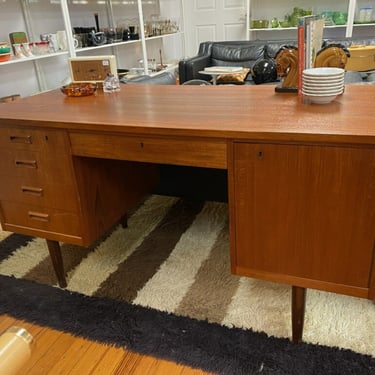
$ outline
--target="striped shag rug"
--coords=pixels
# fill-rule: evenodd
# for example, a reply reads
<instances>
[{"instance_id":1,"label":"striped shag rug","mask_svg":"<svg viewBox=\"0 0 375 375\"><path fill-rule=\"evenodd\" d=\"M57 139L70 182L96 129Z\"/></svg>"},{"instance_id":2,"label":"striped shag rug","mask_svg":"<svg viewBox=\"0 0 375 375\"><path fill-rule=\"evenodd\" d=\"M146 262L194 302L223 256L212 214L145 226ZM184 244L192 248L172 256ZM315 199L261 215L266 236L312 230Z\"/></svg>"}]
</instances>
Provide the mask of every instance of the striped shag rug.
<instances>
[{"instance_id":1,"label":"striped shag rug","mask_svg":"<svg viewBox=\"0 0 375 375\"><path fill-rule=\"evenodd\" d=\"M340 374L375 374L375 304L371 301L308 289L304 333L305 344L292 345L287 338L291 336L290 286L230 275L228 219L227 203L195 201L153 194L128 219L128 228L117 227L88 249L65 244L62 247L68 285L66 290L58 289L44 240L0 231L0 312L94 339L121 345L140 352L159 356L224 374Z\"/></svg>"}]
</instances>

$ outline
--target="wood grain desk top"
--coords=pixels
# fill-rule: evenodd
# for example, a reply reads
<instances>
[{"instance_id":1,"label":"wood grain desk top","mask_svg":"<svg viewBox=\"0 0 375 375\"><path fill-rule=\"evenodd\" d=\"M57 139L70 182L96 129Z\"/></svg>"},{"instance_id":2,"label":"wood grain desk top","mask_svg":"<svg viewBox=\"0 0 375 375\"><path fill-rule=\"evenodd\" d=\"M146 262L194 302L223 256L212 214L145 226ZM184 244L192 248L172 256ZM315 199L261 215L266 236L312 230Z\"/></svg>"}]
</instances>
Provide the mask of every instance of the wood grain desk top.
<instances>
[{"instance_id":1,"label":"wood grain desk top","mask_svg":"<svg viewBox=\"0 0 375 375\"><path fill-rule=\"evenodd\" d=\"M0 108L0 125L30 125L69 129L156 135L178 135L185 136L266 140L274 140L290 142L303 142L367 144L375 145L375 85L351 85L346 87L345 92L333 102L325 105L305 104L294 94L275 93L273 86L181 86L123 85L120 92L112 94L104 94L100 92L93 96L77 98L67 98L58 90L25 98L21 100L2 104Z\"/></svg>"}]
</instances>

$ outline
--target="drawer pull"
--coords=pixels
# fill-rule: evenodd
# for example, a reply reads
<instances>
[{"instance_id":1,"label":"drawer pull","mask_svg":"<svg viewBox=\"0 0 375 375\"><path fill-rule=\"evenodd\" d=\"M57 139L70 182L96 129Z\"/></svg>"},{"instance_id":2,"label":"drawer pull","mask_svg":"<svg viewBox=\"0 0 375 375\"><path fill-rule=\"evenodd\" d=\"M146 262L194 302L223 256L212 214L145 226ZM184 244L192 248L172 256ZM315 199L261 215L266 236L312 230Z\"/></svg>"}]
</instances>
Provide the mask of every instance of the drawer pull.
<instances>
[{"instance_id":1,"label":"drawer pull","mask_svg":"<svg viewBox=\"0 0 375 375\"><path fill-rule=\"evenodd\" d=\"M14 143L25 143L32 144L32 136L9 136L10 141Z\"/></svg>"},{"instance_id":2,"label":"drawer pull","mask_svg":"<svg viewBox=\"0 0 375 375\"><path fill-rule=\"evenodd\" d=\"M32 187L22 186L21 189L23 193L28 194L40 196L43 196L43 189L41 188L36 187Z\"/></svg>"},{"instance_id":3,"label":"drawer pull","mask_svg":"<svg viewBox=\"0 0 375 375\"><path fill-rule=\"evenodd\" d=\"M22 167L37 168L37 161L35 160L16 160L15 162L16 166Z\"/></svg>"},{"instance_id":4,"label":"drawer pull","mask_svg":"<svg viewBox=\"0 0 375 375\"><path fill-rule=\"evenodd\" d=\"M49 221L49 214L47 214L36 212L29 211L28 214L30 219L42 221L47 222Z\"/></svg>"}]
</instances>

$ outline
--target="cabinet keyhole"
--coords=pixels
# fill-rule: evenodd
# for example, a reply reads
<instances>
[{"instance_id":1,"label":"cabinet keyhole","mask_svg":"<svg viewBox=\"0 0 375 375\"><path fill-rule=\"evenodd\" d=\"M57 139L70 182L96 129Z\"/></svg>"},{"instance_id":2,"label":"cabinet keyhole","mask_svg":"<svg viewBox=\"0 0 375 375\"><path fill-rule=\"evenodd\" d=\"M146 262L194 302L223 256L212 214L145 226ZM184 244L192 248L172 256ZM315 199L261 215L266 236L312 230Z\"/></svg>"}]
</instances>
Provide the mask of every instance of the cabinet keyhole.
<instances>
[{"instance_id":1,"label":"cabinet keyhole","mask_svg":"<svg viewBox=\"0 0 375 375\"><path fill-rule=\"evenodd\" d=\"M262 151L258 151L258 158L260 161L263 157L263 152Z\"/></svg>"}]
</instances>

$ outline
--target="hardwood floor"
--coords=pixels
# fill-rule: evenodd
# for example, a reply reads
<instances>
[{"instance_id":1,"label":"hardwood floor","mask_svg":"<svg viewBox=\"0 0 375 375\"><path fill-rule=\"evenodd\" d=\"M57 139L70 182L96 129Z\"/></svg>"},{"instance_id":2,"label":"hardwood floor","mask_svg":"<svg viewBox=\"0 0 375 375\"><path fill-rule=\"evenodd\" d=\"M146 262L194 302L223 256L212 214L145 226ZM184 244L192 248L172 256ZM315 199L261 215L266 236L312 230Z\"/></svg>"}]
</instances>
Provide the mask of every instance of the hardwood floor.
<instances>
[{"instance_id":1,"label":"hardwood floor","mask_svg":"<svg viewBox=\"0 0 375 375\"><path fill-rule=\"evenodd\" d=\"M18 320L6 315L0 315L0 333L12 326L20 326L26 329L33 335L35 342L31 357L27 363L23 366L18 375L117 375L125 374L126 375L208 375L209 373L163 360L160 360L150 356L144 356L134 353L132 353L120 348L116 348L80 338L73 337L72 335Z\"/></svg>"}]
</instances>

